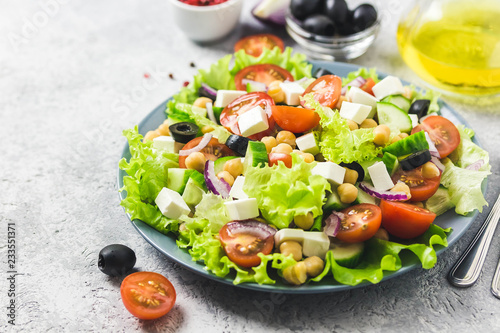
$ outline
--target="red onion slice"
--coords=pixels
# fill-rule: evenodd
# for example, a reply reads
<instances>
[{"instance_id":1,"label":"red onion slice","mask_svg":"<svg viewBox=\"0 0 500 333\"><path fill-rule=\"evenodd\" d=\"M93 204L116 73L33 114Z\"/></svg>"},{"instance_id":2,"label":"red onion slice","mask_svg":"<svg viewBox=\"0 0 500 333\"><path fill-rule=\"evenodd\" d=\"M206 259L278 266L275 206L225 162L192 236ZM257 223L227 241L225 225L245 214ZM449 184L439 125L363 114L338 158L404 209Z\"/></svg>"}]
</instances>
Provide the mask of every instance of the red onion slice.
<instances>
[{"instance_id":1,"label":"red onion slice","mask_svg":"<svg viewBox=\"0 0 500 333\"><path fill-rule=\"evenodd\" d=\"M438 168L442 173L445 170L445 166L444 165L437 157L433 156L432 155L430 163L431 162L434 163Z\"/></svg>"},{"instance_id":2,"label":"red onion slice","mask_svg":"<svg viewBox=\"0 0 500 333\"><path fill-rule=\"evenodd\" d=\"M199 89L199 93L200 97L205 96L203 97L207 97L215 101L217 94L217 90L211 87L205 83L201 83L201 87Z\"/></svg>"},{"instance_id":3,"label":"red onion slice","mask_svg":"<svg viewBox=\"0 0 500 333\"><path fill-rule=\"evenodd\" d=\"M366 182L361 182L359 186L363 190L372 196L381 199L391 201L404 201L409 199L406 193L404 192L380 191L376 190L375 187L372 186Z\"/></svg>"},{"instance_id":4,"label":"red onion slice","mask_svg":"<svg viewBox=\"0 0 500 333\"><path fill-rule=\"evenodd\" d=\"M267 85L265 83L251 80L247 79L242 79L242 83L246 86L248 84L249 84L253 87L252 92L266 92L268 89Z\"/></svg>"},{"instance_id":5,"label":"red onion slice","mask_svg":"<svg viewBox=\"0 0 500 333\"><path fill-rule=\"evenodd\" d=\"M213 104L211 103L206 103L206 107L208 116L209 118L213 123L217 124L217 119L216 121L215 115L213 109Z\"/></svg>"},{"instance_id":6,"label":"red onion slice","mask_svg":"<svg viewBox=\"0 0 500 333\"><path fill-rule=\"evenodd\" d=\"M331 237L335 237L340 229L342 219L344 218L344 214L339 212L334 212L330 215L329 215L325 221L325 225L323 229L323 232L325 232L327 236Z\"/></svg>"},{"instance_id":7,"label":"red onion slice","mask_svg":"<svg viewBox=\"0 0 500 333\"><path fill-rule=\"evenodd\" d=\"M440 154L435 146L434 142L431 139L428 133L429 132L424 132L425 134L425 136L429 146L429 151L431 155L436 157L439 159L441 158Z\"/></svg>"},{"instance_id":8,"label":"red onion slice","mask_svg":"<svg viewBox=\"0 0 500 333\"><path fill-rule=\"evenodd\" d=\"M276 229L265 223L261 222L251 219L247 220L237 221L232 221L227 223L227 229L230 235L235 235L241 233L247 233L252 234L262 239L266 239L269 237L273 237L277 231Z\"/></svg>"},{"instance_id":9,"label":"red onion slice","mask_svg":"<svg viewBox=\"0 0 500 333\"><path fill-rule=\"evenodd\" d=\"M201 140L198 145L190 149L186 150L180 150L179 153L180 156L187 156L194 152L196 152L200 151L207 146L207 145L210 141L212 137L212 134L208 133L206 133Z\"/></svg>"},{"instance_id":10,"label":"red onion slice","mask_svg":"<svg viewBox=\"0 0 500 333\"><path fill-rule=\"evenodd\" d=\"M342 88L341 93L343 95L345 95L347 93L349 85L350 86L354 87L358 87L358 88L362 86L366 83L367 80L360 76L358 76L345 86Z\"/></svg>"},{"instance_id":11,"label":"red onion slice","mask_svg":"<svg viewBox=\"0 0 500 333\"><path fill-rule=\"evenodd\" d=\"M218 179L215 173L214 166L214 161L209 160L205 163L204 176L206 183L208 189L215 194L220 195L224 198L229 198L229 193L232 187L223 179Z\"/></svg>"},{"instance_id":12,"label":"red onion slice","mask_svg":"<svg viewBox=\"0 0 500 333\"><path fill-rule=\"evenodd\" d=\"M483 159L481 159L467 166L465 169L476 171L480 170L480 169L485 163Z\"/></svg>"}]
</instances>

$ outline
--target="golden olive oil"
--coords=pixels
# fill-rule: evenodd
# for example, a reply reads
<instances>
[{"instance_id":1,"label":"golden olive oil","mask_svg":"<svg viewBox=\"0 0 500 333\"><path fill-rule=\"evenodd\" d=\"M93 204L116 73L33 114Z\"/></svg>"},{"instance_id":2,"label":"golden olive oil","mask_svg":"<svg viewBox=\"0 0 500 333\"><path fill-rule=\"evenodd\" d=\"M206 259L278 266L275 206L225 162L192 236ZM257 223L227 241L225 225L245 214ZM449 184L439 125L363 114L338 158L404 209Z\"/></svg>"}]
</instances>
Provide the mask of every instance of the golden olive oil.
<instances>
[{"instance_id":1,"label":"golden olive oil","mask_svg":"<svg viewBox=\"0 0 500 333\"><path fill-rule=\"evenodd\" d=\"M442 2L441 7L431 5L426 12L417 19L415 17L417 8L404 20L400 22L397 34L398 45L403 58L412 69L425 80L436 87L453 92L472 95L491 95L500 93L500 1L496 0L488 1L470 1L459 0L448 2Z\"/></svg>"}]
</instances>

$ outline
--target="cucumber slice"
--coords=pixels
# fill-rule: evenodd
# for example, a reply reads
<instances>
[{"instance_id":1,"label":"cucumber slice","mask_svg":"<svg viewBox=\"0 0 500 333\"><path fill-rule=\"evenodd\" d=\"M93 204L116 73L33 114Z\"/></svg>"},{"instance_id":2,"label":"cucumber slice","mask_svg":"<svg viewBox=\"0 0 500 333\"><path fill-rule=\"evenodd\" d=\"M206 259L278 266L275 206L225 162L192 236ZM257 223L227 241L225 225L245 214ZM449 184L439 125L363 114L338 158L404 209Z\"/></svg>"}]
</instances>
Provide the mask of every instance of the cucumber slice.
<instances>
[{"instance_id":1,"label":"cucumber slice","mask_svg":"<svg viewBox=\"0 0 500 333\"><path fill-rule=\"evenodd\" d=\"M216 175L221 171L223 171L224 164L229 160L237 158L241 158L240 157L234 156L227 156L219 158L218 159L214 161L214 170Z\"/></svg>"},{"instance_id":2,"label":"cucumber slice","mask_svg":"<svg viewBox=\"0 0 500 333\"><path fill-rule=\"evenodd\" d=\"M261 167L268 163L268 156L265 144L259 141L249 141L243 165L244 173L246 172L247 168L251 166L254 167L260 166Z\"/></svg>"},{"instance_id":3,"label":"cucumber slice","mask_svg":"<svg viewBox=\"0 0 500 333\"><path fill-rule=\"evenodd\" d=\"M382 151L386 154L388 152L398 157L407 155L423 150L429 150L429 145L426 138L424 131L420 131L405 138L397 141L385 147Z\"/></svg>"},{"instance_id":4,"label":"cucumber slice","mask_svg":"<svg viewBox=\"0 0 500 333\"><path fill-rule=\"evenodd\" d=\"M192 180L194 183L206 192L208 189L206 185L205 179L203 174L195 170L192 171L195 171L191 173L188 182Z\"/></svg>"},{"instance_id":5,"label":"cucumber slice","mask_svg":"<svg viewBox=\"0 0 500 333\"><path fill-rule=\"evenodd\" d=\"M182 195L184 191L186 185L192 173L197 172L196 170L180 168L169 168L168 171L167 188L175 191Z\"/></svg>"},{"instance_id":6,"label":"cucumber slice","mask_svg":"<svg viewBox=\"0 0 500 333\"><path fill-rule=\"evenodd\" d=\"M377 112L378 116L379 124L384 124L388 126L392 130L398 130L401 132L409 133L412 129L412 123L411 119L405 111L395 105L391 103L383 102L377 102Z\"/></svg>"},{"instance_id":7,"label":"cucumber slice","mask_svg":"<svg viewBox=\"0 0 500 333\"><path fill-rule=\"evenodd\" d=\"M388 152L385 152L382 158L383 163L385 164L390 175L392 176L398 168L399 166L399 162L398 157Z\"/></svg>"},{"instance_id":8,"label":"cucumber slice","mask_svg":"<svg viewBox=\"0 0 500 333\"><path fill-rule=\"evenodd\" d=\"M401 95L391 95L382 99L382 102L385 102L393 104L408 113L409 110L411 105L411 101L405 97Z\"/></svg>"},{"instance_id":9,"label":"cucumber slice","mask_svg":"<svg viewBox=\"0 0 500 333\"><path fill-rule=\"evenodd\" d=\"M348 268L354 268L359 262L363 253L364 249L364 242L356 243L346 243L338 241L333 241L331 244L331 248L335 261L341 266Z\"/></svg>"},{"instance_id":10,"label":"cucumber slice","mask_svg":"<svg viewBox=\"0 0 500 333\"><path fill-rule=\"evenodd\" d=\"M454 207L454 205L451 201L450 197L449 192L444 186L440 186L434 195L429 198L425 203L425 208L429 210L439 216L444 213L450 209Z\"/></svg>"},{"instance_id":11,"label":"cucumber slice","mask_svg":"<svg viewBox=\"0 0 500 333\"><path fill-rule=\"evenodd\" d=\"M361 189L360 190L359 186L355 186L358 188L358 195L355 201L354 200L354 204L358 204L367 203L371 204L378 205L378 199L370 195Z\"/></svg>"},{"instance_id":12,"label":"cucumber slice","mask_svg":"<svg viewBox=\"0 0 500 333\"><path fill-rule=\"evenodd\" d=\"M194 178L189 178L189 179L185 187L184 192L182 195L182 197L191 210L194 210L195 206L201 201L204 193L205 193L203 189L199 186L198 185Z\"/></svg>"},{"instance_id":13,"label":"cucumber slice","mask_svg":"<svg viewBox=\"0 0 500 333\"><path fill-rule=\"evenodd\" d=\"M340 202L340 198L336 190L333 190L333 191L329 196L327 200L323 206L323 211L325 215L329 215L334 211L340 211L348 207L350 205L348 204Z\"/></svg>"}]
</instances>

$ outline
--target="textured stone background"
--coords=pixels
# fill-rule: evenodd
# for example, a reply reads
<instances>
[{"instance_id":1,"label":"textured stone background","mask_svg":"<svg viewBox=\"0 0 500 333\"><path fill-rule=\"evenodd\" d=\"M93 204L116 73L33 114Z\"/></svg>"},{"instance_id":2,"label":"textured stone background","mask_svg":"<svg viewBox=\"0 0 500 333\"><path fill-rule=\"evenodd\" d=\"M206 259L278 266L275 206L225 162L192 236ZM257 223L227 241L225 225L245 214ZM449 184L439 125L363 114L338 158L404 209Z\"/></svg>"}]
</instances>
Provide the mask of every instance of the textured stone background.
<instances>
[{"instance_id":1,"label":"textured stone background","mask_svg":"<svg viewBox=\"0 0 500 333\"><path fill-rule=\"evenodd\" d=\"M467 234L440 257L436 267L428 271L417 269L403 276L372 286L334 294L299 296L251 292L224 285L196 275L169 261L145 241L132 227L119 204L116 182L117 165L124 142L121 131L138 123L156 106L178 90L196 71L188 65L193 60L199 69L205 67L232 49L232 45L243 35L271 29L261 25L247 14L256 1L246 1L242 24L226 41L205 46L194 44L183 36L171 22L167 1L150 0L94 1L72 0L0 0L0 134L2 145L0 161L0 243L1 271L6 273L6 222L16 222L18 251L17 302L16 327L8 325L4 310L0 311L0 331L17 329L24 332L98 331L207 332L313 331L358 332L491 332L500 330L500 301L492 296L489 289L496 262L500 254L500 241L494 240L481 277L475 286L464 290L451 287L446 280L446 273L469 243L488 211L483 212ZM98 250L111 243L125 243L137 252L137 269L160 272L172 281L178 291L177 302L170 314L159 320L148 322L137 320L124 309L119 294L120 278L108 278L97 269ZM378 68L411 81L417 80L399 58L395 40L395 29L401 6L397 0L382 4L383 29L374 47L354 63ZM491 203L498 194L500 106L481 108L452 103L453 107L477 130L479 139L491 154L492 173L486 199ZM5 273L0 279L0 309L7 306L7 282ZM285 31L273 31L285 38ZM167 78L173 72L175 80Z\"/></svg>"}]
</instances>

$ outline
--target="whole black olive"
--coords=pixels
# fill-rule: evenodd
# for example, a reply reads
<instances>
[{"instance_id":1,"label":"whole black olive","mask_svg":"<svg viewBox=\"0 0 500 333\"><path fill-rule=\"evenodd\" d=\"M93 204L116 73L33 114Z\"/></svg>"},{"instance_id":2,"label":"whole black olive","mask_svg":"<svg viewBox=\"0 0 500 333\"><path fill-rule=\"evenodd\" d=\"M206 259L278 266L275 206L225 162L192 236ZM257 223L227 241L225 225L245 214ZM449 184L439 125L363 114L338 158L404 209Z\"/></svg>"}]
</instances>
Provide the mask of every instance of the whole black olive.
<instances>
[{"instance_id":1,"label":"whole black olive","mask_svg":"<svg viewBox=\"0 0 500 333\"><path fill-rule=\"evenodd\" d=\"M293 16L299 20L303 20L307 17L312 16L310 15L321 13L323 5L323 0L291 0L290 6L290 10Z\"/></svg>"},{"instance_id":2,"label":"whole black olive","mask_svg":"<svg viewBox=\"0 0 500 333\"><path fill-rule=\"evenodd\" d=\"M352 20L353 20L354 29L358 32L362 31L373 25L377 19L377 11L372 5L368 4L362 4L356 8L353 12L353 16Z\"/></svg>"},{"instance_id":3,"label":"whole black olive","mask_svg":"<svg viewBox=\"0 0 500 333\"><path fill-rule=\"evenodd\" d=\"M323 15L314 15L307 18L303 23L303 28L308 31L315 34L325 36L333 36L335 33L335 27L332 21L327 17Z\"/></svg>"},{"instance_id":4,"label":"whole black olive","mask_svg":"<svg viewBox=\"0 0 500 333\"><path fill-rule=\"evenodd\" d=\"M345 0L325 0L325 14L332 20L336 27L342 26L347 20L349 14L349 10L347 4Z\"/></svg>"},{"instance_id":5,"label":"whole black olive","mask_svg":"<svg viewBox=\"0 0 500 333\"><path fill-rule=\"evenodd\" d=\"M169 130L172 136L176 142L187 143L196 137L200 128L196 124L188 122L180 122L169 126Z\"/></svg>"},{"instance_id":6,"label":"whole black olive","mask_svg":"<svg viewBox=\"0 0 500 333\"><path fill-rule=\"evenodd\" d=\"M112 276L117 276L124 275L133 268L136 262L136 257L134 251L128 247L124 245L118 244L113 244L105 247L100 251L98 261L98 266L101 271L106 274Z\"/></svg>"}]
</instances>

